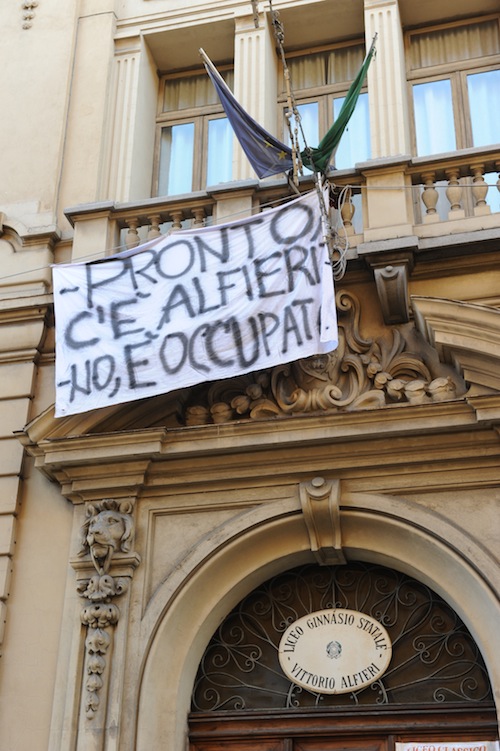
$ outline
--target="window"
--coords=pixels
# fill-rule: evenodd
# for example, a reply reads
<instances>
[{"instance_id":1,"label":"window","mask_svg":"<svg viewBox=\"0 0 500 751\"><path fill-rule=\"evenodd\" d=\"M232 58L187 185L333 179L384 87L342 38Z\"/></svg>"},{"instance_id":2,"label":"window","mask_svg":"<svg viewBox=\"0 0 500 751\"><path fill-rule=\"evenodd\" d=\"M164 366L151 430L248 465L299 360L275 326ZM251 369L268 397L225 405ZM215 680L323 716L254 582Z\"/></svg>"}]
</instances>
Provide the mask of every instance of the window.
<instances>
[{"instance_id":1,"label":"window","mask_svg":"<svg viewBox=\"0 0 500 751\"><path fill-rule=\"evenodd\" d=\"M224 114L216 92L207 74L203 71L176 76L165 76L161 82L161 92L160 113L157 120L158 134L158 152L156 182L158 195L177 195L202 189L206 186L226 182L232 179L232 164L233 142L232 130ZM220 70L228 85L232 85L233 72Z\"/></svg>"},{"instance_id":2,"label":"window","mask_svg":"<svg viewBox=\"0 0 500 751\"><path fill-rule=\"evenodd\" d=\"M333 123L341 108L348 89L358 72L363 62L365 54L364 44L358 43L346 46L290 55L287 60L290 72L291 82L301 120L301 126L304 136L299 133L299 141L301 150L307 145L315 148ZM371 155L368 104L368 95L364 89L359 97L355 110L344 133L334 156L333 163L336 169L346 169L353 168L355 163L369 159ZM286 103L286 95L284 90L280 98L281 103Z\"/></svg>"},{"instance_id":3,"label":"window","mask_svg":"<svg viewBox=\"0 0 500 751\"><path fill-rule=\"evenodd\" d=\"M475 22L461 22L450 26L410 32L407 38L408 50L408 74L411 90L411 103L413 107L415 147L417 155L423 156L452 151L463 148L485 146L499 142L498 125L500 118L500 26L498 17L488 17Z\"/></svg>"}]
</instances>

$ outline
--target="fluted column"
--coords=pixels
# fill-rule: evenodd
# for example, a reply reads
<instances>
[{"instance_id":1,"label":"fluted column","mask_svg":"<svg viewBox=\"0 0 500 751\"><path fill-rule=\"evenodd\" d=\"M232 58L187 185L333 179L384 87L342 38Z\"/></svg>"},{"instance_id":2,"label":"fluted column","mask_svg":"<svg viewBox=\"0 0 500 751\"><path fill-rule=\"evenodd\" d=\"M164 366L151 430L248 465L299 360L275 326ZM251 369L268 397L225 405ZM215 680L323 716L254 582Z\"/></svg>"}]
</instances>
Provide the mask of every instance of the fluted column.
<instances>
[{"instance_id":1,"label":"fluted column","mask_svg":"<svg viewBox=\"0 0 500 751\"><path fill-rule=\"evenodd\" d=\"M148 49L143 40L137 40L136 48L121 51L118 47L115 55L113 77L109 100L108 125L103 154L99 194L101 200L128 201L149 197L151 192L154 140L154 126L157 102L158 78L154 62Z\"/></svg>"},{"instance_id":2,"label":"fluted column","mask_svg":"<svg viewBox=\"0 0 500 751\"><path fill-rule=\"evenodd\" d=\"M273 40L272 25L268 15L260 13L255 17L250 13L251 7L248 2L247 14L236 17L234 69L234 94L245 110L270 132L281 138L282 134L276 134L276 104L278 89L278 63ZM236 142L233 165L233 178L237 180L255 178L255 173L238 144Z\"/></svg>"},{"instance_id":3,"label":"fluted column","mask_svg":"<svg viewBox=\"0 0 500 751\"><path fill-rule=\"evenodd\" d=\"M373 158L393 156L410 153L410 146L403 37L398 0L365 0L365 28L367 47L371 44L374 34L378 33L376 48L376 58L369 67L368 78L372 153Z\"/></svg>"}]
</instances>

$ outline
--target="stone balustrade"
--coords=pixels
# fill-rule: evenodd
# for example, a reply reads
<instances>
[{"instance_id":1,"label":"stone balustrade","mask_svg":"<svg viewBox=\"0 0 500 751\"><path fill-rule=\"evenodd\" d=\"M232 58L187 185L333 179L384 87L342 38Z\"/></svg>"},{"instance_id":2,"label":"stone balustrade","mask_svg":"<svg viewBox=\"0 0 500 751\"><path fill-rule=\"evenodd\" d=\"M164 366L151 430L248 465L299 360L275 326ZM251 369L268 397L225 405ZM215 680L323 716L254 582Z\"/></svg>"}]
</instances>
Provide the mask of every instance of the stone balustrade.
<instances>
[{"instance_id":1,"label":"stone balustrade","mask_svg":"<svg viewBox=\"0 0 500 751\"><path fill-rule=\"evenodd\" d=\"M333 188L330 201L332 225L352 248L383 239L425 234L431 231L433 235L472 231L480 228L478 223L490 227L497 226L500 215L500 150L473 149L434 157L402 158L367 162L352 170L332 171L328 179ZM192 227L197 228L244 218L277 205L294 195L286 181L281 179L260 182L253 180L240 181L181 196L154 198L127 204L108 202L78 206L65 212L75 229L72 260L90 259L100 247L103 256L124 249L130 249L169 232ZM300 193L314 188L312 176L305 176L300 181ZM413 206L401 196L413 191Z\"/></svg>"},{"instance_id":2,"label":"stone balustrade","mask_svg":"<svg viewBox=\"0 0 500 751\"><path fill-rule=\"evenodd\" d=\"M500 211L500 152L498 148L493 151L483 151L479 153L475 150L464 151L452 156L443 154L440 158L414 159L410 167L411 181L420 200L416 205L415 224L430 224L463 219L470 217L483 217Z\"/></svg>"},{"instance_id":3,"label":"stone balustrade","mask_svg":"<svg viewBox=\"0 0 500 751\"><path fill-rule=\"evenodd\" d=\"M72 260L89 260L91 255L95 257L97 247L101 247L103 256L120 250L131 249L147 241L176 230L201 227L241 219L282 203L286 198L293 198L294 194L284 180L259 182L254 180L223 185L206 192L202 191L181 196L155 198L133 203L119 203L105 202L77 206L64 212L75 229ZM331 203L332 224L342 226L342 234L350 236L350 242L362 233L361 177L352 171L335 174L334 187ZM314 188L312 177L306 176L301 179L299 189L301 194Z\"/></svg>"},{"instance_id":4,"label":"stone balustrade","mask_svg":"<svg viewBox=\"0 0 500 751\"><path fill-rule=\"evenodd\" d=\"M113 212L120 231L121 242L124 248L128 249L172 231L188 228L200 228L205 226L213 220L215 201L208 195L191 194L182 198L168 199L161 201L157 199L133 206L117 206Z\"/></svg>"}]
</instances>

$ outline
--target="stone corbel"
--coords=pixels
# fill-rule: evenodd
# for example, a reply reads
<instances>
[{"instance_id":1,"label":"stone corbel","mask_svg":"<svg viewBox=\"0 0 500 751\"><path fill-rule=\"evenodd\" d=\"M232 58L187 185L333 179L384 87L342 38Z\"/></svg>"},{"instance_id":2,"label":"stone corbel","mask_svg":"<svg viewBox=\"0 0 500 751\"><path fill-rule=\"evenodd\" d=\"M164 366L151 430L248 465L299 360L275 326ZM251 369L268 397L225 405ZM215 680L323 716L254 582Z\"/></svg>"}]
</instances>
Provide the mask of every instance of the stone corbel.
<instances>
[{"instance_id":1,"label":"stone corbel","mask_svg":"<svg viewBox=\"0 0 500 751\"><path fill-rule=\"evenodd\" d=\"M378 255L366 258L367 263L373 270L378 294L385 323L389 325L409 322L409 299L408 288L409 276L413 268L413 254L410 252Z\"/></svg>"},{"instance_id":2,"label":"stone corbel","mask_svg":"<svg viewBox=\"0 0 500 751\"><path fill-rule=\"evenodd\" d=\"M340 515L340 480L328 481L321 477L316 477L311 481L300 484L300 498L305 521L309 534L311 549L320 565L345 564L346 560L342 549Z\"/></svg>"}]
</instances>

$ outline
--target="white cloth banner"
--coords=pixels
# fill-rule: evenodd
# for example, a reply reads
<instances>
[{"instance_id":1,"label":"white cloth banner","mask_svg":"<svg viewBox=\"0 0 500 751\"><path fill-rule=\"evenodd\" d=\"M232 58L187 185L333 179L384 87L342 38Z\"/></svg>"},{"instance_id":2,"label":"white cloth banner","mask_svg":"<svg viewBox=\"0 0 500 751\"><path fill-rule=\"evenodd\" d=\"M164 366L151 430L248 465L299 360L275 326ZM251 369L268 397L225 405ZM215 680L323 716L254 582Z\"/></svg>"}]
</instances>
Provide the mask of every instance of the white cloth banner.
<instances>
[{"instance_id":1,"label":"white cloth banner","mask_svg":"<svg viewBox=\"0 0 500 751\"><path fill-rule=\"evenodd\" d=\"M56 327L56 416L63 416L158 394L203 382L226 378L336 349L338 343L332 271L323 239L318 198L314 191L283 206L241 221L197 230L188 230L164 236L136 248L96 262L53 266Z\"/></svg>"},{"instance_id":2,"label":"white cloth banner","mask_svg":"<svg viewBox=\"0 0 500 751\"><path fill-rule=\"evenodd\" d=\"M417 741L413 742L399 743L395 743L396 751L500 751L500 745L498 741L449 741L437 740L434 742L426 740L421 742Z\"/></svg>"}]
</instances>

